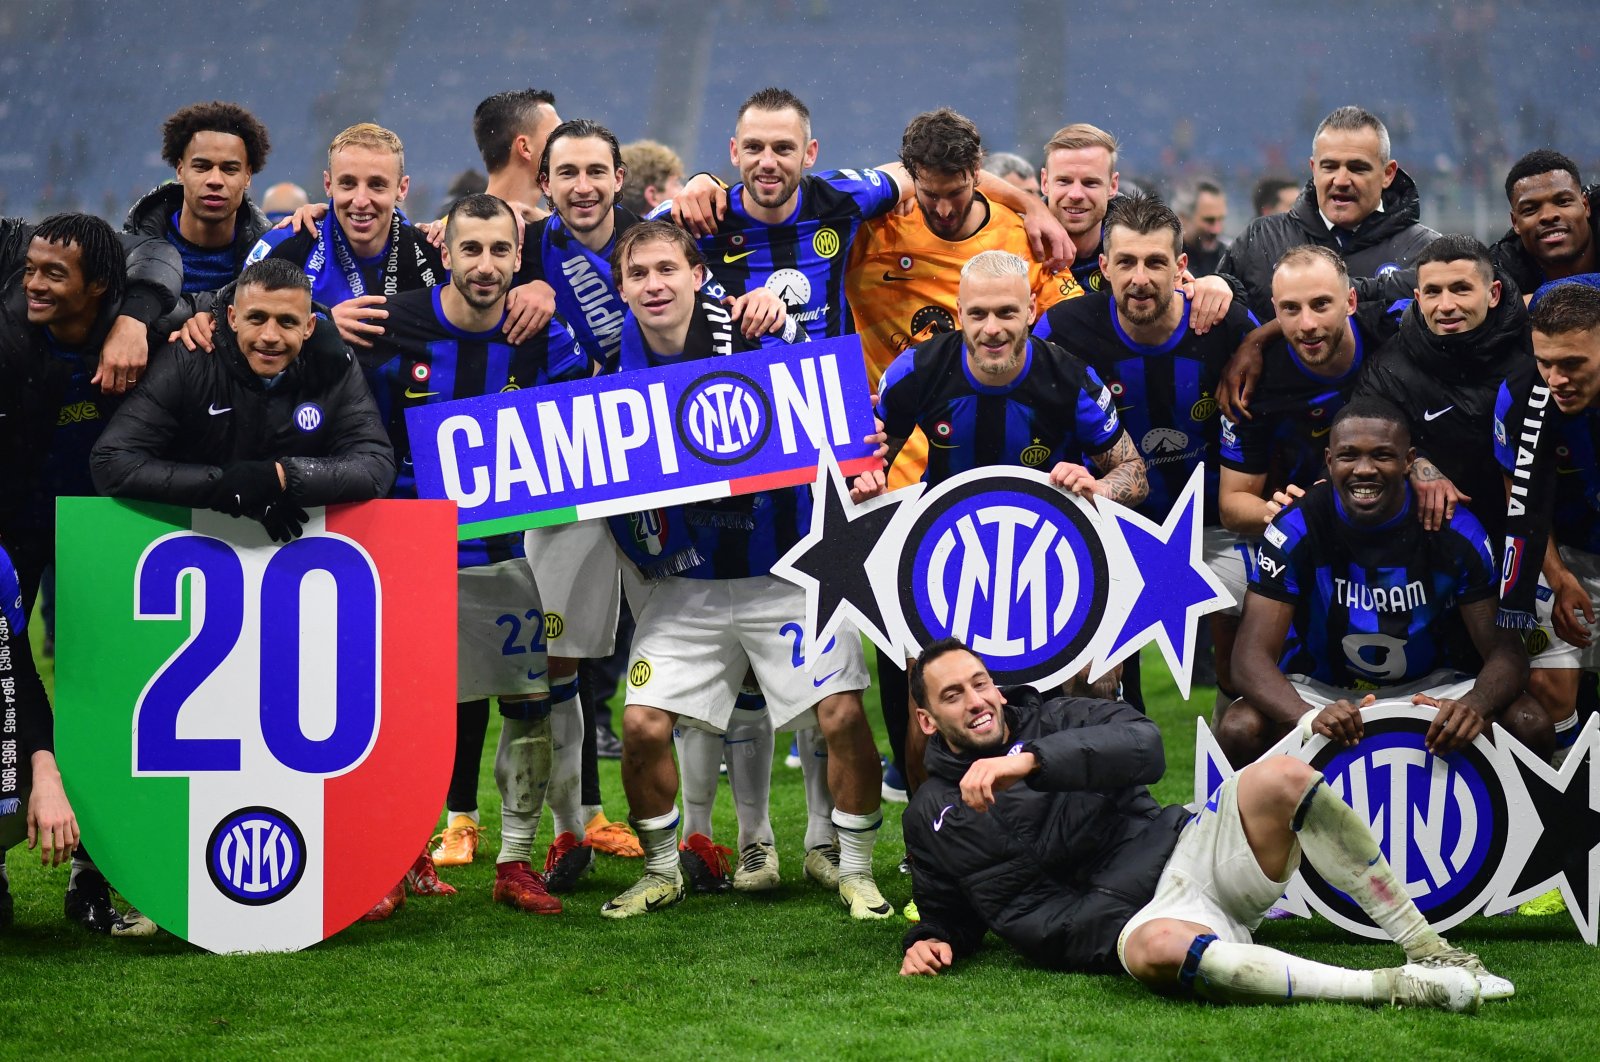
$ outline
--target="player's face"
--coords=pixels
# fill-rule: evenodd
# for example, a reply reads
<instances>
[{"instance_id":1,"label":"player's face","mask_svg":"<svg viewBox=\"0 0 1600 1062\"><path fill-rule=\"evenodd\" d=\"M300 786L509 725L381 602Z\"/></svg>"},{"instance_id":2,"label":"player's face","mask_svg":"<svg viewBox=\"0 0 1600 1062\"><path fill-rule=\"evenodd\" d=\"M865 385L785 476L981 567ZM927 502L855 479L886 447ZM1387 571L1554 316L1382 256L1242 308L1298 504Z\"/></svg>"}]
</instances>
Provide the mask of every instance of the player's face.
<instances>
[{"instance_id":1,"label":"player's face","mask_svg":"<svg viewBox=\"0 0 1600 1062\"><path fill-rule=\"evenodd\" d=\"M933 170L923 170L914 181L915 194L928 229L941 239L954 240L959 238L975 208L977 176L975 172L955 173Z\"/></svg>"},{"instance_id":2,"label":"player's face","mask_svg":"<svg viewBox=\"0 0 1600 1062\"><path fill-rule=\"evenodd\" d=\"M600 137L564 137L550 147L549 172L542 186L564 223L577 234L591 232L600 227L610 215L617 194L624 180L624 171L615 165L610 144Z\"/></svg>"},{"instance_id":3,"label":"player's face","mask_svg":"<svg viewBox=\"0 0 1600 1062\"><path fill-rule=\"evenodd\" d=\"M1600 404L1600 327L1551 335L1534 329L1532 336L1534 354L1540 372L1561 413L1572 414Z\"/></svg>"},{"instance_id":4,"label":"player's face","mask_svg":"<svg viewBox=\"0 0 1600 1062\"><path fill-rule=\"evenodd\" d=\"M1026 276L997 277L970 275L960 279L958 304L969 363L980 379L989 378L1004 382L1018 370L1025 356L1030 327L1035 317L1033 297Z\"/></svg>"},{"instance_id":5,"label":"player's face","mask_svg":"<svg viewBox=\"0 0 1600 1062\"><path fill-rule=\"evenodd\" d=\"M253 284L238 288L233 303L228 306L228 321L235 332L241 349L251 369L257 376L270 378L282 372L294 362L314 327L309 293L302 289L267 290Z\"/></svg>"},{"instance_id":6,"label":"player's face","mask_svg":"<svg viewBox=\"0 0 1600 1062\"><path fill-rule=\"evenodd\" d=\"M520 261L515 221L508 215L502 214L488 220L459 215L455 220L449 243L443 255L443 265L451 271L451 284L469 305L481 311L498 305L509 290Z\"/></svg>"},{"instance_id":7,"label":"player's face","mask_svg":"<svg viewBox=\"0 0 1600 1062\"><path fill-rule=\"evenodd\" d=\"M787 205L795 194L804 169L814 164L818 149L817 141L808 138L806 124L795 109L768 110L749 108L740 120L730 144L730 159L739 172L747 193L759 206L771 209Z\"/></svg>"},{"instance_id":8,"label":"player's face","mask_svg":"<svg viewBox=\"0 0 1600 1062\"><path fill-rule=\"evenodd\" d=\"M1003 711L1004 699L981 660L970 652L957 650L936 657L924 667L923 674L928 704L916 706L918 725L926 735L940 734L954 752L993 753L1003 747L1009 735Z\"/></svg>"},{"instance_id":9,"label":"player's face","mask_svg":"<svg viewBox=\"0 0 1600 1062\"><path fill-rule=\"evenodd\" d=\"M204 129L192 136L176 169L176 176L183 189L185 211L201 221L214 222L232 218L239 209L251 179L245 142L237 135Z\"/></svg>"},{"instance_id":10,"label":"player's face","mask_svg":"<svg viewBox=\"0 0 1600 1062\"><path fill-rule=\"evenodd\" d=\"M1399 165L1393 160L1382 161L1378 131L1368 128L1353 130L1326 130L1315 139L1310 164L1320 209L1335 225L1353 228L1376 210L1381 200L1383 190L1393 181Z\"/></svg>"},{"instance_id":11,"label":"player's face","mask_svg":"<svg viewBox=\"0 0 1600 1062\"><path fill-rule=\"evenodd\" d=\"M1279 267L1272 279L1273 303L1286 338L1306 366L1316 369L1333 361L1341 352L1349 316L1355 312L1356 293L1340 276L1331 263L1319 261L1310 264Z\"/></svg>"},{"instance_id":12,"label":"player's face","mask_svg":"<svg viewBox=\"0 0 1600 1062\"><path fill-rule=\"evenodd\" d=\"M1171 307L1178 275L1186 262L1186 256L1174 252L1172 231L1165 228L1153 233L1138 233L1115 224L1107 234L1105 250L1100 259L1102 273L1110 283L1117 308L1128 321L1140 326L1163 319Z\"/></svg>"},{"instance_id":13,"label":"player's face","mask_svg":"<svg viewBox=\"0 0 1600 1062\"><path fill-rule=\"evenodd\" d=\"M82 249L75 243L58 244L34 237L25 256L23 283L28 321L33 325L48 326L91 319L98 307L98 301L105 289L104 283L86 284L82 265Z\"/></svg>"},{"instance_id":14,"label":"player's face","mask_svg":"<svg viewBox=\"0 0 1600 1062\"><path fill-rule=\"evenodd\" d=\"M694 310L696 292L704 280L704 270L698 266L691 267L683 251L677 244L664 240L650 240L635 246L623 266L619 289L622 298L644 327L659 331L672 331L687 324Z\"/></svg>"},{"instance_id":15,"label":"player's face","mask_svg":"<svg viewBox=\"0 0 1600 1062\"><path fill-rule=\"evenodd\" d=\"M410 179L400 174L400 158L392 152L353 144L337 151L330 160L330 170L324 173L325 189L332 199L334 213L346 236L362 254L376 253L388 236L396 206L404 198Z\"/></svg>"},{"instance_id":16,"label":"player's face","mask_svg":"<svg viewBox=\"0 0 1600 1062\"><path fill-rule=\"evenodd\" d=\"M1419 267L1417 285L1414 293L1419 310L1428 329L1436 335L1450 335L1472 331L1484 322L1491 308L1499 304L1501 293L1500 281L1494 280L1486 281L1478 264L1470 259L1447 262L1430 262Z\"/></svg>"},{"instance_id":17,"label":"player's face","mask_svg":"<svg viewBox=\"0 0 1600 1062\"><path fill-rule=\"evenodd\" d=\"M1227 212L1226 197L1215 193L1203 192L1197 196L1193 214L1188 220L1188 237L1191 243L1205 250L1211 250L1218 246L1226 220Z\"/></svg>"},{"instance_id":18,"label":"player's face","mask_svg":"<svg viewBox=\"0 0 1600 1062\"><path fill-rule=\"evenodd\" d=\"M1576 261L1587 251L1592 240L1589 203L1571 174L1563 170L1525 177L1512 187L1511 222L1526 251L1542 264L1561 265Z\"/></svg>"},{"instance_id":19,"label":"player's face","mask_svg":"<svg viewBox=\"0 0 1600 1062\"><path fill-rule=\"evenodd\" d=\"M1371 524L1381 523L1397 514L1405 504L1405 480L1414 456L1404 429L1387 421L1352 416L1338 423L1330 434L1326 462L1329 478L1347 514L1354 523Z\"/></svg>"},{"instance_id":20,"label":"player's face","mask_svg":"<svg viewBox=\"0 0 1600 1062\"><path fill-rule=\"evenodd\" d=\"M1098 229L1104 218L1110 197L1116 193L1119 174L1113 172L1110 153L1101 146L1075 149L1059 149L1048 154L1043 174L1043 186L1045 197L1052 211L1069 235L1075 237Z\"/></svg>"}]
</instances>

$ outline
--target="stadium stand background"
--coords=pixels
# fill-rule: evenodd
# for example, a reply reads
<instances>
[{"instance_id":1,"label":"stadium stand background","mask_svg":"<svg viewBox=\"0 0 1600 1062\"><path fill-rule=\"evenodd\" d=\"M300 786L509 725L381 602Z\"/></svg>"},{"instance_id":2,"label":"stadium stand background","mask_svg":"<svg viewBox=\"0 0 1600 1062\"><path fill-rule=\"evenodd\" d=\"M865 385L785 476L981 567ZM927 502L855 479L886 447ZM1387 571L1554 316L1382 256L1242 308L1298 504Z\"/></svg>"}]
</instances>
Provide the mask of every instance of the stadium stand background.
<instances>
[{"instance_id":1,"label":"stadium stand background","mask_svg":"<svg viewBox=\"0 0 1600 1062\"><path fill-rule=\"evenodd\" d=\"M33 215L73 206L118 220L137 194L171 175L159 158L159 123L178 106L210 97L237 100L258 113L273 134L274 152L253 190L287 179L320 191L321 147L342 126L370 118L394 129L406 140L412 212L428 217L454 173L479 162L468 130L472 108L489 91L533 85L556 91L564 117L597 117L625 139L649 135L677 146L692 168L726 169L726 139L741 98L766 83L791 86L812 105L823 167L871 164L893 158L904 122L917 111L948 103L975 119L991 150L1018 150L1037 163L1039 144L1066 119L1094 121L1120 135L1123 176L1163 191L1185 176L1218 176L1231 192L1230 235L1246 221L1249 187L1266 172L1304 178L1309 132L1336 105L1356 101L1386 118L1397 156L1423 188L1425 222L1490 237L1506 227L1501 181L1509 160L1534 147L1553 146L1575 156L1590 181L1600 167L1600 113L1589 90L1597 56L1592 4L1545 0L1457 3L1381 0L1339 9L1306 0L1102 1L1090 17L1049 0L894 5L822 0L621 0L617 3L379 0L145 0L130 6L91 0L5 0L0 16L0 212Z\"/></svg>"}]
</instances>

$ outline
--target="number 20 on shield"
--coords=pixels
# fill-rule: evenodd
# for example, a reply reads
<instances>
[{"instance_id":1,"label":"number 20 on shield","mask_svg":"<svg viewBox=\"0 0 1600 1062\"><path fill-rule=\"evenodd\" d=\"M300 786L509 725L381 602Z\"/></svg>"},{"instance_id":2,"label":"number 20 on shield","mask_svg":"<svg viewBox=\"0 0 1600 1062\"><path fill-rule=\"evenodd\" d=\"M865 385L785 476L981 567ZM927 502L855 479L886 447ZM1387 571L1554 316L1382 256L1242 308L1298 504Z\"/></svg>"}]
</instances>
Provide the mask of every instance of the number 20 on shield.
<instances>
[{"instance_id":1,"label":"number 20 on shield","mask_svg":"<svg viewBox=\"0 0 1600 1062\"><path fill-rule=\"evenodd\" d=\"M205 718L205 707L219 703L218 692L190 703L203 684L220 676L232 676L237 684L220 694L222 699L249 698L258 690L260 738L270 756L286 769L307 775L336 776L357 767L373 747L379 724L381 588L377 567L364 549L346 537L331 534L303 537L272 551L263 566L256 559L263 551L251 550L253 564L246 566L238 550L218 539L187 531L160 537L145 550L135 571L134 618L139 621L170 622L193 616L193 633L145 685L134 714L133 774L148 776L240 771L246 734L237 731L257 715L247 710L226 713L235 732L221 737L217 718ZM308 620L338 633L323 643L307 635ZM331 714L325 708L307 719L301 692L320 707L331 697ZM328 628L325 608L336 610L337 628ZM212 736L182 736L200 730Z\"/></svg>"}]
</instances>

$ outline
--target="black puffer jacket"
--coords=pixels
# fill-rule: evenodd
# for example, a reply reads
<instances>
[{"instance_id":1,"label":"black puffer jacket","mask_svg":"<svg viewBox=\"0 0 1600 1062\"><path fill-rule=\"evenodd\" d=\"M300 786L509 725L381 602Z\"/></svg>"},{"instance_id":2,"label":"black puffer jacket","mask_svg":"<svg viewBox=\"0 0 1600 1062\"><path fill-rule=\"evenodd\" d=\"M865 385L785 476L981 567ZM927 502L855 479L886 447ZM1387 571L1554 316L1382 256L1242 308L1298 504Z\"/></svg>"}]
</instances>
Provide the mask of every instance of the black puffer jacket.
<instances>
[{"instance_id":1,"label":"black puffer jacket","mask_svg":"<svg viewBox=\"0 0 1600 1062\"><path fill-rule=\"evenodd\" d=\"M1123 926L1150 899L1189 813L1181 806L1161 807L1145 788L1162 776L1165 764L1161 735L1153 721L1124 703L1065 697L1043 704L1032 689L1007 690L1006 716L1013 748L1023 744L1039 758L1039 769L1025 782L1005 790L985 814L962 805L958 784L974 757L955 754L937 734L929 740L925 761L930 775L902 816L903 832L912 867L914 897L922 919L905 934L904 948L921 938L947 941L958 958L976 948L987 930L994 932L1031 960L1047 967L1085 971L1117 970L1116 941Z\"/></svg>"},{"instance_id":2,"label":"black puffer jacket","mask_svg":"<svg viewBox=\"0 0 1600 1062\"><path fill-rule=\"evenodd\" d=\"M1509 276L1524 294L1533 294L1547 279L1542 268L1524 246L1514 230L1510 229L1491 247L1491 257L1497 269ZM1600 182L1583 190L1590 207L1591 245L1600 254Z\"/></svg>"},{"instance_id":3,"label":"black puffer jacket","mask_svg":"<svg viewBox=\"0 0 1600 1062\"><path fill-rule=\"evenodd\" d=\"M271 389L251 371L222 310L214 336L215 352L189 351L180 344L171 344L103 432L90 460L95 487L105 495L199 507L208 507L222 466L241 461L275 460L284 465L287 495L304 507L385 497L395 477L393 451L363 373L329 321L320 320L299 356Z\"/></svg>"},{"instance_id":4,"label":"black puffer jacket","mask_svg":"<svg viewBox=\"0 0 1600 1062\"><path fill-rule=\"evenodd\" d=\"M1355 231L1346 248L1341 246L1321 217L1314 184L1309 181L1289 212L1254 219L1228 248L1218 266L1218 274L1238 281L1243 287L1249 309L1263 322L1275 316L1271 300L1271 280L1278 259L1290 248L1310 243L1340 252L1363 300L1383 299L1387 302L1410 297L1415 283L1411 264L1439 234L1420 223L1420 200L1415 184L1405 171L1400 169L1382 197L1383 209L1368 216Z\"/></svg>"},{"instance_id":5,"label":"black puffer jacket","mask_svg":"<svg viewBox=\"0 0 1600 1062\"><path fill-rule=\"evenodd\" d=\"M1382 347L1377 357L1367 359L1353 397L1375 393L1398 405L1410 422L1413 445L1472 499L1467 505L1485 526L1497 550L1502 537L1505 509L1501 470L1493 453L1494 410L1499 388L1509 373L1532 358L1527 315L1520 292L1510 278L1501 273L1502 297L1482 324L1468 333L1442 336L1429 331L1415 303L1405 310L1398 333Z\"/></svg>"},{"instance_id":6,"label":"black puffer jacket","mask_svg":"<svg viewBox=\"0 0 1600 1062\"><path fill-rule=\"evenodd\" d=\"M175 182L167 182L146 193L131 207L124 222L123 231L155 238L167 244L173 216L181 209L183 202L183 187ZM250 199L247 192L241 205L232 246L235 277L242 268L246 257L253 246L271 226L271 222ZM152 330L160 343L197 311L193 295L179 295L174 309L155 323Z\"/></svg>"}]
</instances>

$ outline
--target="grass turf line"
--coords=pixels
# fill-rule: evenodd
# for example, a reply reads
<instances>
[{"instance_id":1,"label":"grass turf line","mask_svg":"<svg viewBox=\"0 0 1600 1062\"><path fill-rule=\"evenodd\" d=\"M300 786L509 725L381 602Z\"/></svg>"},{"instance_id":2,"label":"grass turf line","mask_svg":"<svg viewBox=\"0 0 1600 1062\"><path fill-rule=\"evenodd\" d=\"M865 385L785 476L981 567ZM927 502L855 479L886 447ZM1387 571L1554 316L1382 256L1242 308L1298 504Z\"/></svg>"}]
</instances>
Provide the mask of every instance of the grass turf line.
<instances>
[{"instance_id":1,"label":"grass turf line","mask_svg":"<svg viewBox=\"0 0 1600 1062\"><path fill-rule=\"evenodd\" d=\"M898 978L900 921L853 923L833 895L812 886L801 875L804 802L800 774L775 759L772 810L785 886L773 895L691 896L674 909L617 923L599 917L599 905L636 879L642 863L601 856L557 917L529 917L489 902L499 822L491 772L498 715L486 742L480 795L489 842L473 866L441 871L462 893L452 898L414 898L387 924L357 926L294 955L212 956L164 934L150 941L120 941L84 933L61 918L66 869L45 870L20 846L9 857L18 924L0 939L0 1057L228 1055L488 1057L517 1052L562 1059L835 1056L841 1058L1269 1058L1316 1052L1320 1056L1567 1058L1600 1021L1595 955L1564 917L1473 919L1451 935L1518 983L1516 999L1487 1006L1477 1018L1314 1004L1283 1008L1214 1008L1156 998L1125 977L1065 975L1032 969L993 938L976 959L939 978ZM1187 704L1153 667L1145 673L1146 698L1167 739L1168 770L1155 795L1170 803L1189 798L1195 718L1210 708L1212 690L1201 687ZM1394 947L1354 940L1324 922L1266 923L1259 939L1321 961L1353 966L1394 965L1401 958ZM909 879L898 874L900 805L887 805L874 868L885 895L898 907L910 897ZM607 812L625 814L616 761L601 762ZM718 838L730 844L737 832L726 786L721 787L714 820ZM356 845L362 824L348 823L338 832ZM868 710L885 750L873 692ZM547 814L536 852L550 840Z\"/></svg>"}]
</instances>

